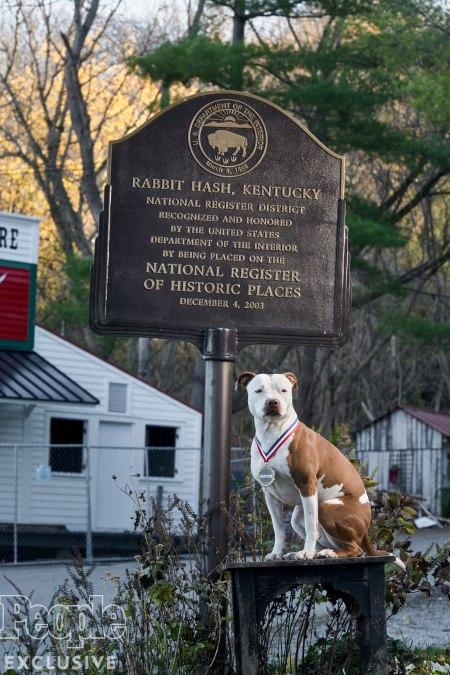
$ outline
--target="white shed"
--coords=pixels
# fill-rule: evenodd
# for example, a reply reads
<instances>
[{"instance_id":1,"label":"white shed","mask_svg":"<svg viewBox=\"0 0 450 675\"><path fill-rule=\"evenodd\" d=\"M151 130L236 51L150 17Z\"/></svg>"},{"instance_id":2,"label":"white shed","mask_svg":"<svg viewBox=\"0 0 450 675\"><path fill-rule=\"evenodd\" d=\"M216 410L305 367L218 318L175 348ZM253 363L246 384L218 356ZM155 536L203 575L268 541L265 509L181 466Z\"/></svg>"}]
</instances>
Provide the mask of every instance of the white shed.
<instances>
[{"instance_id":1,"label":"white shed","mask_svg":"<svg viewBox=\"0 0 450 675\"><path fill-rule=\"evenodd\" d=\"M39 524L49 526L61 525L72 531L85 531L87 524L87 503L90 492L92 530L113 532L132 530L134 508L130 498L120 491L117 484L123 485L133 478L136 489L155 496L176 494L198 509L202 416L200 412L97 357L63 338L36 326L34 351L0 351L0 523Z\"/></svg>"},{"instance_id":2,"label":"white shed","mask_svg":"<svg viewBox=\"0 0 450 675\"><path fill-rule=\"evenodd\" d=\"M382 489L396 489L422 498L425 507L435 515L443 515L443 505L447 499L447 489L450 485L450 415L408 406L399 406L355 432L358 457L368 463L369 474L376 471L376 477ZM447 509L444 505L445 516Z\"/></svg>"}]
</instances>

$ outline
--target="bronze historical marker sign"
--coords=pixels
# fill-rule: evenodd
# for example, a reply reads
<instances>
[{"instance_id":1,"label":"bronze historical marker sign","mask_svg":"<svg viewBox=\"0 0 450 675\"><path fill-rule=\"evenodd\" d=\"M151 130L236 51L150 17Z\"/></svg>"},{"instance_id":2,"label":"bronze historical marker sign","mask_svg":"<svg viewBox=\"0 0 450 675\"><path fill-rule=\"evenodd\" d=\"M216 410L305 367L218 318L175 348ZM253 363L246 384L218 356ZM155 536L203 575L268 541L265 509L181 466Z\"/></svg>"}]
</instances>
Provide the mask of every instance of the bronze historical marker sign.
<instances>
[{"instance_id":1,"label":"bronze historical marker sign","mask_svg":"<svg viewBox=\"0 0 450 675\"><path fill-rule=\"evenodd\" d=\"M195 96L168 108L134 133L109 145L109 177L96 247L91 305L91 324L97 332L186 339L200 346L206 328L237 328L239 347L261 342L339 345L347 338L349 299L348 253L343 201L344 159L332 152L287 113L261 98L238 92L226 91Z\"/></svg>"}]
</instances>

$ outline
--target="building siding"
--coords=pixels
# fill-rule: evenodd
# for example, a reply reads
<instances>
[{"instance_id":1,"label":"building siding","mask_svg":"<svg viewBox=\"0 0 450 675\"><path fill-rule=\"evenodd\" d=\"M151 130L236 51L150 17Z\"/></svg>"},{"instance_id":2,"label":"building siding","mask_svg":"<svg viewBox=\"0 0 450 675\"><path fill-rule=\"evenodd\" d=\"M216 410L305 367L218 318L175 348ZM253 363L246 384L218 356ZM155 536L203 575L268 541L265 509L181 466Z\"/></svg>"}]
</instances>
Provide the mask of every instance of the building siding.
<instances>
[{"instance_id":1,"label":"building siding","mask_svg":"<svg viewBox=\"0 0 450 675\"><path fill-rule=\"evenodd\" d=\"M11 522L14 517L14 494L15 490L14 475L14 445L22 443L25 419L23 406L5 403L0 405L0 522ZM23 477L19 471L18 477L19 495L23 494ZM18 466L20 466L22 449L18 449ZM20 510L20 502L18 505Z\"/></svg>"},{"instance_id":2,"label":"building siding","mask_svg":"<svg viewBox=\"0 0 450 675\"><path fill-rule=\"evenodd\" d=\"M106 490L112 498L122 503L125 511L130 510L129 498L124 495L112 484L113 464L102 476L99 471L100 452L96 449L99 444L99 424L104 421L127 425L126 446L136 449L126 451L128 461L119 463L122 470L119 480L125 482L131 478L126 472L143 474L144 460L145 426L149 424L178 427L175 478L136 478L137 484L156 498L159 485L163 486L165 500L174 493L191 504L194 509L198 509L202 415L197 411L38 326L36 330L35 350L55 366L99 399L100 404L96 406L84 405L39 403L32 407L0 403L0 443L24 443L30 446L20 448L19 463L20 488L19 523L62 524L72 530L85 530L87 520L87 475L52 474L50 479L38 481L36 475L37 466L48 464L49 423L51 416L66 416L87 420L86 446L90 446L91 486L94 528L102 529L102 524L96 521L95 506L99 490ZM0 522L11 522L14 514L13 481L14 468L13 447L0 449L1 462L0 479ZM108 390L110 382L125 383L128 388L128 407L126 413L108 413ZM134 528L130 519L127 530ZM25 418L25 409L31 414Z\"/></svg>"},{"instance_id":3,"label":"building siding","mask_svg":"<svg viewBox=\"0 0 450 675\"><path fill-rule=\"evenodd\" d=\"M392 488L389 482L389 470L395 466L400 466L400 471L404 474L402 478L409 493L422 497L424 505L436 515L440 515L441 503L441 488L444 483L445 462L442 435L436 430L422 422L403 410L398 409L377 420L356 434L356 445L359 457L366 462L369 475L374 475L382 489Z\"/></svg>"}]
</instances>

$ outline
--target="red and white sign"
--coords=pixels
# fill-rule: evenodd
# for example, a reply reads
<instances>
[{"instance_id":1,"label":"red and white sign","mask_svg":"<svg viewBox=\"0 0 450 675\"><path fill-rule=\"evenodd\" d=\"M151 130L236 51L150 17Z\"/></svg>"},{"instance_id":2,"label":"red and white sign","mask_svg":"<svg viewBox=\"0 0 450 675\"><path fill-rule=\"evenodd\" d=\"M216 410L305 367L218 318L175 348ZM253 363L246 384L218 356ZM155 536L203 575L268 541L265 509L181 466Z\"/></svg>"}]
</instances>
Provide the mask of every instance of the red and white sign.
<instances>
[{"instance_id":1,"label":"red and white sign","mask_svg":"<svg viewBox=\"0 0 450 675\"><path fill-rule=\"evenodd\" d=\"M36 273L39 243L39 227L40 219L21 215L0 212L0 349L10 349L29 350L33 348L34 334L34 317L36 282Z\"/></svg>"},{"instance_id":2,"label":"red and white sign","mask_svg":"<svg viewBox=\"0 0 450 675\"><path fill-rule=\"evenodd\" d=\"M0 265L0 340L26 341L28 337L29 329L30 276L30 270L14 268Z\"/></svg>"}]
</instances>

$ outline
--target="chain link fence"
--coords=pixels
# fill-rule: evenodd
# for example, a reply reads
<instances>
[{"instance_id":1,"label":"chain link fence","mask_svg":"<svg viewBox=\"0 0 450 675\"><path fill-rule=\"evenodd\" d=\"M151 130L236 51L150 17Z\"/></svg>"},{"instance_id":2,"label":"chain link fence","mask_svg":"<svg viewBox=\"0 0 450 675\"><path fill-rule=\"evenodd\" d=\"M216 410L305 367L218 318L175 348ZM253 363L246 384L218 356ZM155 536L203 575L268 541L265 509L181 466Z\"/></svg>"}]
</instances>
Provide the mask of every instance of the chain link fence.
<instances>
[{"instance_id":1,"label":"chain link fence","mask_svg":"<svg viewBox=\"0 0 450 675\"><path fill-rule=\"evenodd\" d=\"M112 447L73 445L0 444L0 563L71 559L75 549L85 560L130 559L140 551L140 535L135 528L137 497L141 495L146 510L151 514L153 504L165 506L171 496L176 495L198 512L202 496L201 474L202 452L200 448L156 447ZM358 458L368 463L368 473L375 472L381 488L394 489L419 497L432 514L440 515L446 483L446 464L443 450L435 448L358 451ZM232 448L230 489L244 493L246 489L245 477L249 471L249 456L240 448Z\"/></svg>"},{"instance_id":2,"label":"chain link fence","mask_svg":"<svg viewBox=\"0 0 450 675\"><path fill-rule=\"evenodd\" d=\"M0 563L71 559L75 550L88 561L132 558L139 552L140 536L134 527L138 497L151 514L152 504L166 505L169 498L175 494L198 511L201 487L201 449L172 447L112 447L69 445L0 444Z\"/></svg>"}]
</instances>

